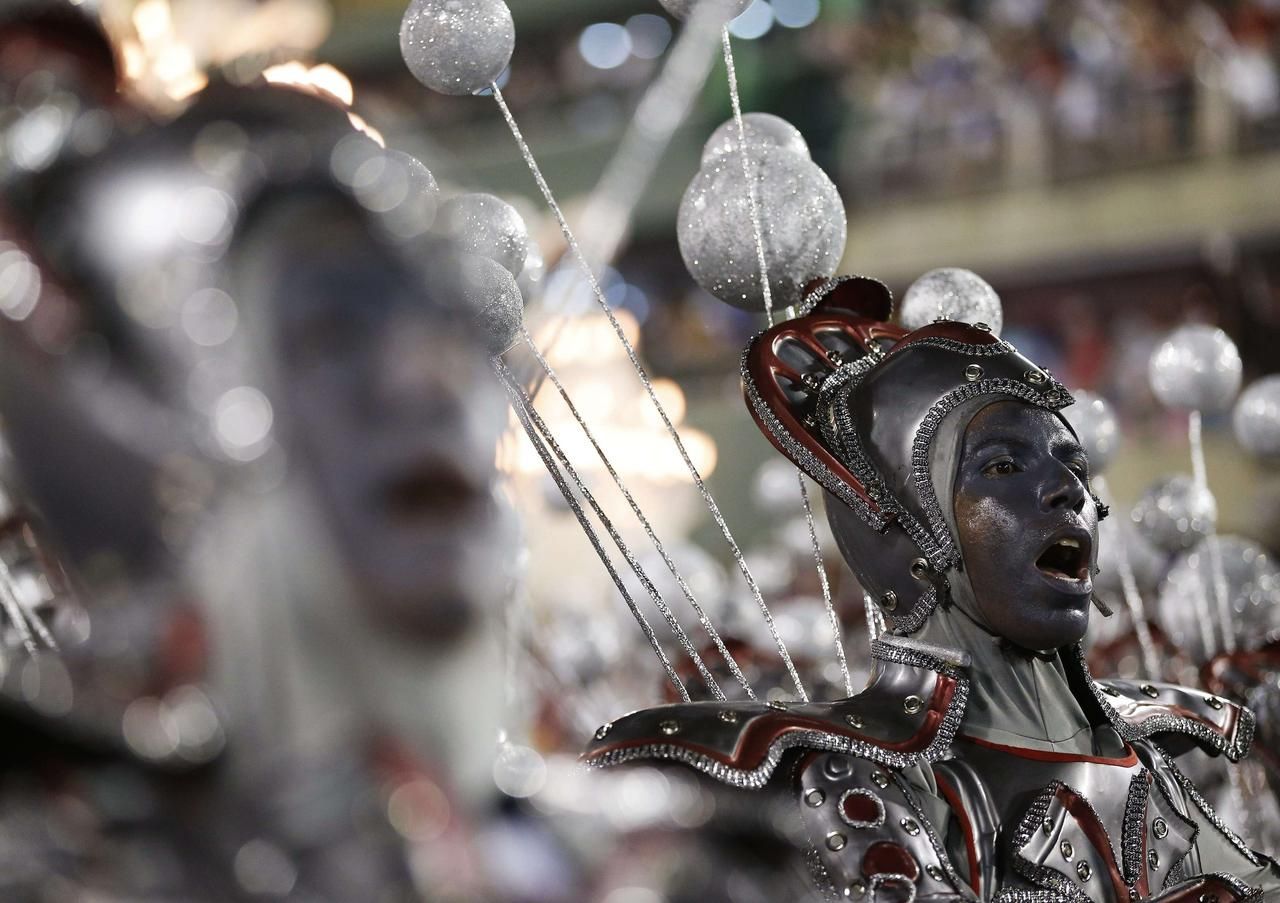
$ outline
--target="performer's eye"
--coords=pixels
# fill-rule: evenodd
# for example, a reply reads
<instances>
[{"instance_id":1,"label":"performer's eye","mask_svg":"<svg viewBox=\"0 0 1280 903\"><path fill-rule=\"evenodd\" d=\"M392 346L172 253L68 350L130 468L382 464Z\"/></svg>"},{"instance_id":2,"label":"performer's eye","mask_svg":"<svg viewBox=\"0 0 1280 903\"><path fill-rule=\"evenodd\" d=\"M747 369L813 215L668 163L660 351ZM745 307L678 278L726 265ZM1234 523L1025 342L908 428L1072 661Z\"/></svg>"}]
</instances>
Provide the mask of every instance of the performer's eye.
<instances>
[{"instance_id":1,"label":"performer's eye","mask_svg":"<svg viewBox=\"0 0 1280 903\"><path fill-rule=\"evenodd\" d=\"M1087 482L1089 477L1089 469L1087 461L1082 458L1073 458L1068 464L1069 469L1079 477L1082 482Z\"/></svg>"},{"instance_id":2,"label":"performer's eye","mask_svg":"<svg viewBox=\"0 0 1280 903\"><path fill-rule=\"evenodd\" d=\"M1015 473L1018 469L1016 463L1012 457L1005 455L991 461L983 468L982 473L987 476L1006 475Z\"/></svg>"}]
</instances>

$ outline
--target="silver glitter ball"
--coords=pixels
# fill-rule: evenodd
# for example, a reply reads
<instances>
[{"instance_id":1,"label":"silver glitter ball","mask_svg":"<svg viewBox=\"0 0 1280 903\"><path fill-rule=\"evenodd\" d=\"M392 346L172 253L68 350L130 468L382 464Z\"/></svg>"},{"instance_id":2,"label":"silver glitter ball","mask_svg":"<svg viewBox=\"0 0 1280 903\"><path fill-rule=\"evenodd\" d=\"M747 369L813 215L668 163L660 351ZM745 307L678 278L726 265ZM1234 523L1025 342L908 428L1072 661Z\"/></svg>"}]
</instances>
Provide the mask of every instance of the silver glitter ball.
<instances>
[{"instance_id":1,"label":"silver glitter ball","mask_svg":"<svg viewBox=\"0 0 1280 903\"><path fill-rule=\"evenodd\" d=\"M810 152L804 137L796 127L780 117L766 113L743 113L742 120L748 148L763 146L776 147L796 153L808 159ZM739 145L739 132L736 119L730 118L714 131L704 146L700 165L706 168L716 157L736 151Z\"/></svg>"},{"instance_id":2,"label":"silver glitter ball","mask_svg":"<svg viewBox=\"0 0 1280 903\"><path fill-rule=\"evenodd\" d=\"M459 255L458 264L460 269L462 301L481 326L490 354L498 355L510 348L519 339L523 318L523 301L513 275L495 261L478 255L464 253Z\"/></svg>"},{"instance_id":3,"label":"silver glitter ball","mask_svg":"<svg viewBox=\"0 0 1280 903\"><path fill-rule=\"evenodd\" d=\"M800 301L804 285L813 279L830 277L838 266L848 236L844 208L836 188L824 172L809 159L778 147L762 146L749 149L749 171L753 174L773 307L776 311ZM678 212L677 233L682 256L697 284L725 302L746 310L765 310L756 245L751 224L749 194L745 183L740 152L734 151L717 156L695 176L685 193Z\"/></svg>"},{"instance_id":4,"label":"silver glitter ball","mask_svg":"<svg viewBox=\"0 0 1280 903\"><path fill-rule=\"evenodd\" d=\"M1074 430L1089 459L1089 470L1091 477L1101 474L1109 464L1118 448L1120 436L1118 424L1110 405L1100 395L1084 390L1071 390L1075 403L1065 408L1062 412Z\"/></svg>"},{"instance_id":5,"label":"silver glitter ball","mask_svg":"<svg viewBox=\"0 0 1280 903\"><path fill-rule=\"evenodd\" d=\"M415 78L432 90L451 95L470 95L488 87L509 64L515 41L514 25L510 11L502 0L412 0L403 17L400 30L400 49L406 65Z\"/></svg>"},{"instance_id":6,"label":"silver glitter ball","mask_svg":"<svg viewBox=\"0 0 1280 903\"><path fill-rule=\"evenodd\" d=\"M1158 400L1167 407L1215 413L1227 410L1238 393L1242 378L1242 364L1235 344L1220 328L1197 324L1179 327L1157 346L1149 361L1149 377L1152 389Z\"/></svg>"},{"instance_id":7,"label":"silver glitter ball","mask_svg":"<svg viewBox=\"0 0 1280 903\"><path fill-rule=\"evenodd\" d=\"M999 336L1003 325L1002 305L999 297L990 284L972 271L961 268L938 268L925 273L910 286L903 298L898 318L903 327L913 330L926 326L941 318L970 324L983 323L989 325L992 335Z\"/></svg>"},{"instance_id":8,"label":"silver glitter ball","mask_svg":"<svg viewBox=\"0 0 1280 903\"><path fill-rule=\"evenodd\" d=\"M722 22L730 20L743 12L753 0L660 0L662 6L670 15L679 20L687 20L695 7L701 3L714 3L718 5L717 20Z\"/></svg>"},{"instance_id":9,"label":"silver glitter ball","mask_svg":"<svg viewBox=\"0 0 1280 903\"><path fill-rule=\"evenodd\" d=\"M470 193L453 197L440 208L437 230L455 242L461 250L494 260L515 277L522 272L528 254L530 241L526 225L515 208L493 195L484 193Z\"/></svg>"},{"instance_id":10,"label":"silver glitter ball","mask_svg":"<svg viewBox=\"0 0 1280 903\"><path fill-rule=\"evenodd\" d=\"M437 182L425 165L412 156L393 150L385 150L371 156L355 170L351 182L353 192L362 205L380 215L379 222L399 239L410 239L426 233L433 225L438 209L440 192Z\"/></svg>"},{"instance_id":11,"label":"silver glitter ball","mask_svg":"<svg viewBox=\"0 0 1280 903\"><path fill-rule=\"evenodd\" d=\"M1210 537L1177 560L1170 569L1159 595L1157 619L1175 646L1184 651L1198 664L1206 661L1202 625L1203 611L1209 612L1209 624L1220 649L1222 644L1212 554L1215 550L1220 557L1231 621L1230 629L1238 647L1255 648L1280 626L1280 569L1261 546L1240 537L1225 535Z\"/></svg>"},{"instance_id":12,"label":"silver glitter ball","mask_svg":"<svg viewBox=\"0 0 1280 903\"><path fill-rule=\"evenodd\" d=\"M1205 490L1198 488L1190 476L1178 475L1157 482L1144 493L1131 512L1132 519L1142 534L1156 547L1167 552L1177 552L1189 550L1213 531L1217 514L1215 498Z\"/></svg>"},{"instance_id":13,"label":"silver glitter ball","mask_svg":"<svg viewBox=\"0 0 1280 903\"><path fill-rule=\"evenodd\" d=\"M1139 590L1151 590L1158 584L1168 564L1168 555L1152 544L1134 522L1120 517L1110 517L1100 522L1098 529L1098 563L1099 571L1094 580L1095 588L1110 598L1122 599L1122 589L1120 559L1122 554L1127 555L1129 566Z\"/></svg>"},{"instance_id":14,"label":"silver glitter ball","mask_svg":"<svg viewBox=\"0 0 1280 903\"><path fill-rule=\"evenodd\" d=\"M1260 457L1280 457L1280 375L1273 375L1255 381L1241 394L1234 408L1232 421L1235 435L1240 444L1250 453Z\"/></svg>"}]
</instances>

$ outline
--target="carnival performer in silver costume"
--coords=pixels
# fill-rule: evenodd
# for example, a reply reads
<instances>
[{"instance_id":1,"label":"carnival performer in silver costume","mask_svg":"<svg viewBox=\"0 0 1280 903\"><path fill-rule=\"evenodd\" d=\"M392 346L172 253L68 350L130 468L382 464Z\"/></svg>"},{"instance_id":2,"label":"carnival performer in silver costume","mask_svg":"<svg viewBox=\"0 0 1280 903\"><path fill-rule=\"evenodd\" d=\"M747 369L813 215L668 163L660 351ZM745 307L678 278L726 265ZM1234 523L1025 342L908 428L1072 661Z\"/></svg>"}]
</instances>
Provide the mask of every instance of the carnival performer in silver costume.
<instances>
[{"instance_id":1,"label":"carnival performer in silver costume","mask_svg":"<svg viewBox=\"0 0 1280 903\"><path fill-rule=\"evenodd\" d=\"M1091 494L1086 456L1059 411L1072 401L1059 382L981 325L942 321L910 332L891 323L892 299L881 283L858 277L827 281L810 292L805 315L776 325L752 341L744 357L744 389L753 416L774 445L826 490L828 516L843 556L890 626L872 645L874 670L865 691L834 702L756 704L738 701L673 705L641 711L600 727L584 757L591 765L680 762L728 788L789 798L806 834L814 880L830 899L1057 901L1227 901L1280 898L1280 869L1219 819L1181 769L1198 756L1237 761L1248 752L1255 722L1247 709L1199 690L1152 683L1097 681L1088 673L1080 644L1088 625L1101 503Z\"/></svg>"}]
</instances>

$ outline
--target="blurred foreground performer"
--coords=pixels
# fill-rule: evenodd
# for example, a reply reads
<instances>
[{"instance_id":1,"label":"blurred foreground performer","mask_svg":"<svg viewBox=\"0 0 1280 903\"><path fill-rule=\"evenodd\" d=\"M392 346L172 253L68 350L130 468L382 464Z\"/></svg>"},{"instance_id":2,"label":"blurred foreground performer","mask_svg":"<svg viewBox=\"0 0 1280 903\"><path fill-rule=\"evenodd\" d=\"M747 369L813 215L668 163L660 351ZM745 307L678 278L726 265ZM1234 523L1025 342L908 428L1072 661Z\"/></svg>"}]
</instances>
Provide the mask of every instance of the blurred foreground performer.
<instances>
[{"instance_id":1,"label":"blurred foreground performer","mask_svg":"<svg viewBox=\"0 0 1280 903\"><path fill-rule=\"evenodd\" d=\"M117 133L133 131L146 119L120 92L121 76L115 50L91 6L66 0L1 0L0 5L0 186L8 188L64 159L89 157L101 150Z\"/></svg>"},{"instance_id":2,"label":"blurred foreground performer","mask_svg":"<svg viewBox=\"0 0 1280 903\"><path fill-rule=\"evenodd\" d=\"M463 308L455 261L424 243L434 206L429 173L353 131L344 110L289 89L216 87L179 119L121 142L88 164L50 170L23 186L24 203L5 210L5 236L38 276L31 308L9 318L0 365L0 406L16 472L80 588L89 629L9 676L15 713L47 730L6 730L7 771L0 795L0 882L5 900L121 899L478 900L489 898L467 816L489 793L501 665L484 610L506 589L513 533L494 495L494 449L503 418L480 332Z\"/></svg>"},{"instance_id":3,"label":"blurred foreground performer","mask_svg":"<svg viewBox=\"0 0 1280 903\"><path fill-rule=\"evenodd\" d=\"M845 559L890 620L890 630L871 646L875 665L868 688L852 698L825 703L706 703L650 709L602 726L585 756L595 766L672 759L744 792L787 796L806 827L817 882L832 898L893 900L1118 901L1229 901L1280 897L1280 871L1272 860L1249 849L1206 803L1179 766L1208 756L1239 760L1250 747L1254 721L1247 709L1201 691L1161 684L1098 683L1088 674L1080 644L1088 624L1100 505L1090 492L1086 456L1059 412L1072 398L1051 376L981 326L942 321L911 332L889 322L893 304L886 289L873 280L855 278L825 282L810 299L811 313L767 330L748 347L743 373L749 406L771 442L827 490L828 516Z\"/></svg>"}]
</instances>

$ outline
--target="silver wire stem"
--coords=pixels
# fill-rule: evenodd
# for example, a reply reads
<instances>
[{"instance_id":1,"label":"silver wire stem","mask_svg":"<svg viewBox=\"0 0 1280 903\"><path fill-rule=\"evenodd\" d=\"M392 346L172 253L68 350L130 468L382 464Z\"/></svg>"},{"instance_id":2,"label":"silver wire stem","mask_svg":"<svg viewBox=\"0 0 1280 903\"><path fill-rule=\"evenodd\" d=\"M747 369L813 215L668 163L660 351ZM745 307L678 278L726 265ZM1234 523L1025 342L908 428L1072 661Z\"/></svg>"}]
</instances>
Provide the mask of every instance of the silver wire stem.
<instances>
[{"instance_id":1,"label":"silver wire stem","mask_svg":"<svg viewBox=\"0 0 1280 903\"><path fill-rule=\"evenodd\" d=\"M494 357L493 362L495 372L511 400L513 408L532 445L575 516L598 556L637 622L671 682L684 702L691 701L688 692L661 646L652 627L629 593L593 527L530 418L523 393L510 371L500 359Z\"/></svg>"},{"instance_id":2,"label":"silver wire stem","mask_svg":"<svg viewBox=\"0 0 1280 903\"><path fill-rule=\"evenodd\" d=\"M698 602L644 513L611 462L563 385L558 375L545 356L536 345L527 330L522 325L522 333L526 343L585 435L666 565L698 618L699 622L715 645L731 671L750 699L755 700L756 695L722 638Z\"/></svg>"},{"instance_id":3,"label":"silver wire stem","mask_svg":"<svg viewBox=\"0 0 1280 903\"><path fill-rule=\"evenodd\" d=\"M681 624L659 593L595 497L590 491L521 386L514 378L506 364L501 363L509 383L520 395L522 408L581 496L586 500L656 607L663 616L680 644L695 666L712 695L720 701L726 698Z\"/></svg>"},{"instance_id":4,"label":"silver wire stem","mask_svg":"<svg viewBox=\"0 0 1280 903\"><path fill-rule=\"evenodd\" d=\"M747 189L749 213L755 247L768 327L774 326L773 302L763 238L763 225L756 192L755 180L750 170L746 136L735 64L728 29L726 25L720 32L732 110L739 141L739 156ZM831 594L829 581L815 527L812 508L802 472L797 467L796 474L809 534L813 556L820 583L824 604L832 629L837 658L848 694L853 696L853 687L842 638L842 631Z\"/></svg>"},{"instance_id":5,"label":"silver wire stem","mask_svg":"<svg viewBox=\"0 0 1280 903\"><path fill-rule=\"evenodd\" d=\"M604 312L642 383L651 402L672 439L699 493L729 546L736 563L760 608L801 700L807 702L808 698L799 677L743 555L714 499L711 495L663 405L658 398L649 378L615 314L606 299L559 205L556 201L496 82L491 84L493 95L532 175L545 201L555 217L568 246L582 267L598 304Z\"/></svg>"}]
</instances>

